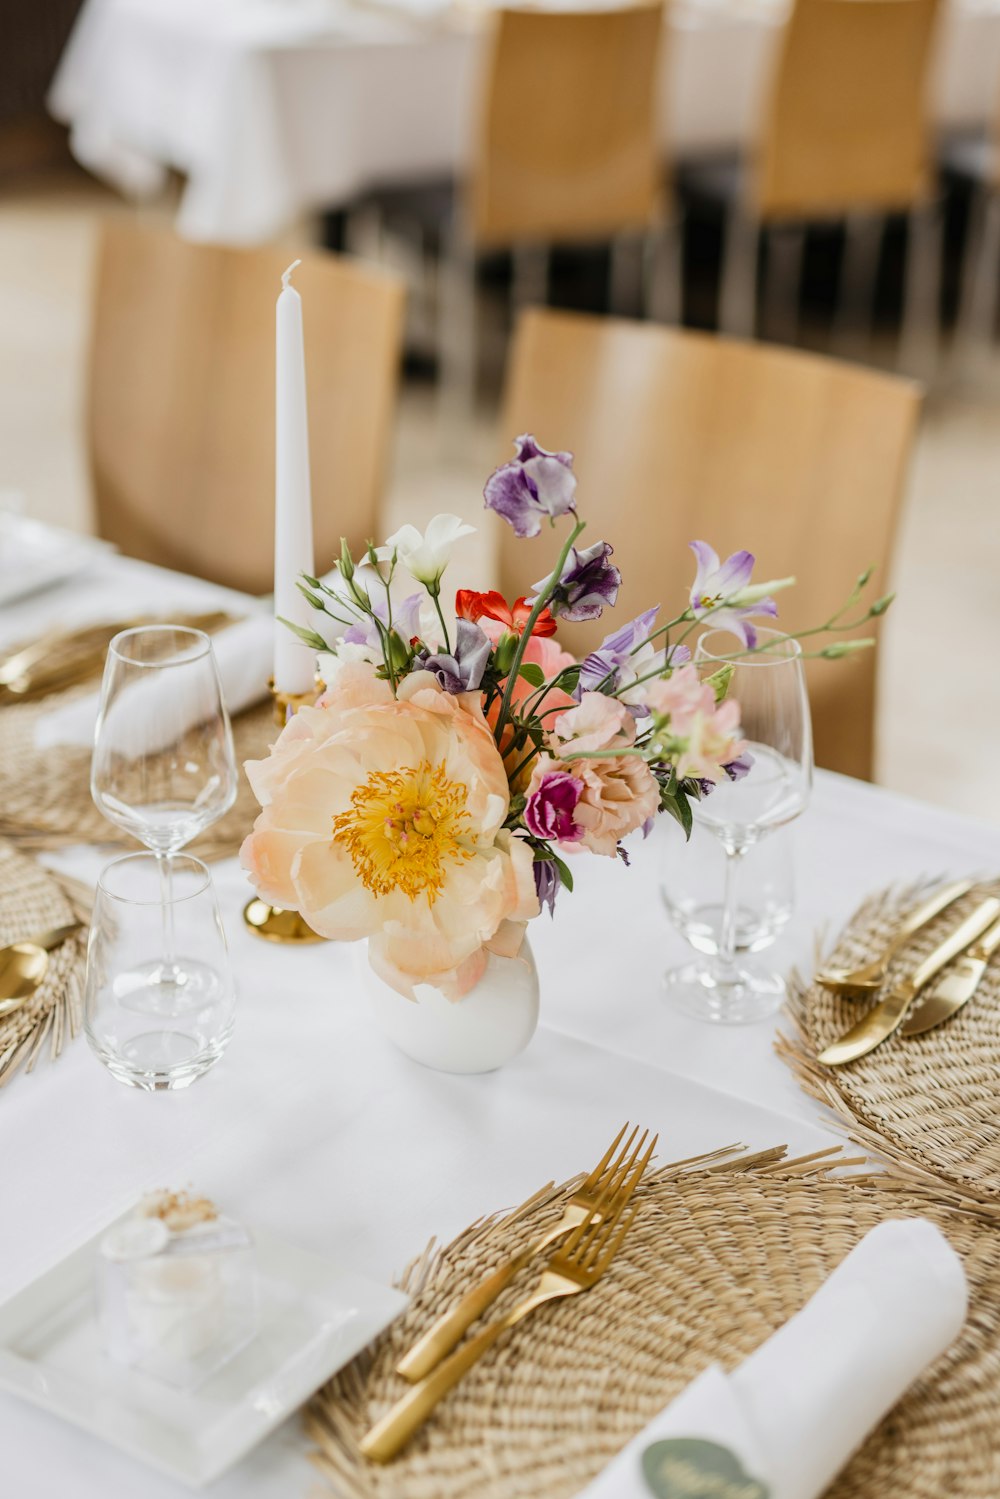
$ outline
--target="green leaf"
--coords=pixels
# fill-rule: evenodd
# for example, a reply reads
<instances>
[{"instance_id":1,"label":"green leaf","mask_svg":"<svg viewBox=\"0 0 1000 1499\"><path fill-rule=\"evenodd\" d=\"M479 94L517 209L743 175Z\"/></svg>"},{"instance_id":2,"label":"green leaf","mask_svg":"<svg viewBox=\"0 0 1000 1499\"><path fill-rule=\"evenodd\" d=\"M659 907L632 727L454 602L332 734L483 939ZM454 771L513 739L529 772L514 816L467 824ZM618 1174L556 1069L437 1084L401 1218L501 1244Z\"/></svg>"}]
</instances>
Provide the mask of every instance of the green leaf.
<instances>
[{"instance_id":1,"label":"green leaf","mask_svg":"<svg viewBox=\"0 0 1000 1499\"><path fill-rule=\"evenodd\" d=\"M705 684L710 686L714 692L716 704L722 702L726 695L735 669L732 663L726 663L705 679Z\"/></svg>"},{"instance_id":2,"label":"green leaf","mask_svg":"<svg viewBox=\"0 0 1000 1499\"><path fill-rule=\"evenodd\" d=\"M662 796L661 801L661 808L675 818L684 832L685 838L689 841L693 825L693 813L688 799L682 792L678 791L672 796Z\"/></svg>"},{"instance_id":3,"label":"green leaf","mask_svg":"<svg viewBox=\"0 0 1000 1499\"><path fill-rule=\"evenodd\" d=\"M566 863L553 852L551 857L559 873L562 883L566 890L572 893L573 889L573 877Z\"/></svg>"},{"instance_id":4,"label":"green leaf","mask_svg":"<svg viewBox=\"0 0 1000 1499\"><path fill-rule=\"evenodd\" d=\"M314 650L326 652L330 649L326 641L316 632L296 624L279 616L279 622L291 630L297 637Z\"/></svg>"},{"instance_id":5,"label":"green leaf","mask_svg":"<svg viewBox=\"0 0 1000 1499\"><path fill-rule=\"evenodd\" d=\"M543 686L546 680L543 670L537 663L522 663L519 669L519 675L536 688Z\"/></svg>"},{"instance_id":6,"label":"green leaf","mask_svg":"<svg viewBox=\"0 0 1000 1499\"><path fill-rule=\"evenodd\" d=\"M559 685L566 693L571 695L575 690L578 685L580 676L580 666L578 665L566 669L559 674Z\"/></svg>"}]
</instances>

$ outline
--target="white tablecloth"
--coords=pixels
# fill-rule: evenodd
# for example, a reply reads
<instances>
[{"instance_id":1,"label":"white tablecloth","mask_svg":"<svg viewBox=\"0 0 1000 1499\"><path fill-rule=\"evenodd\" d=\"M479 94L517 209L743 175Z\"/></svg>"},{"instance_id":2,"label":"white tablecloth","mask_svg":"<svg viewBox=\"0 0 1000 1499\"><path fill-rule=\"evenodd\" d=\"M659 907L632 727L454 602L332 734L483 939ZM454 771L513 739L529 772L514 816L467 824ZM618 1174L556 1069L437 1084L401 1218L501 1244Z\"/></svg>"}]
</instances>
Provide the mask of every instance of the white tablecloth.
<instances>
[{"instance_id":1,"label":"white tablecloth","mask_svg":"<svg viewBox=\"0 0 1000 1499\"><path fill-rule=\"evenodd\" d=\"M660 971L687 954L658 905L655 838L636 849L632 868L595 858L580 870L576 894L563 897L555 922L543 915L531 928L542 984L542 1024L526 1053L498 1074L467 1079L428 1072L394 1051L370 1025L353 978L353 952L331 944L292 951L259 942L239 922L248 887L234 860L214 867L239 986L238 1022L231 1048L215 1070L185 1093L148 1095L122 1088L98 1065L83 1039L0 1092L3 1150L0 1154L0 1300L9 1295L121 1212L146 1188L189 1183L216 1196L242 1219L362 1272L389 1279L435 1235L445 1240L479 1215L520 1201L548 1179L562 1179L593 1159L627 1117L660 1130L662 1159L685 1156L738 1141L757 1147L783 1142L802 1151L833 1142L821 1117L772 1053L773 1024L728 1030L704 1026L667 1011L657 994ZM798 913L774 960L808 963L817 926L842 921L869 889L922 875L997 868L1000 833L844 778L820 774L812 807L797 826ZM178 1499L182 1489L40 1412L0 1395L1 1493L11 1499ZM110 556L77 581L4 611L0 637L23 637L46 625L126 609L134 597L163 612L220 597L210 586ZM310 1484L303 1440L293 1420L211 1490L220 1499L303 1499ZM59 858L64 867L93 878L103 858L98 850L80 849Z\"/></svg>"},{"instance_id":2,"label":"white tablecloth","mask_svg":"<svg viewBox=\"0 0 1000 1499\"><path fill-rule=\"evenodd\" d=\"M82 163L136 197L159 190L168 166L188 176L177 225L191 239L238 243L265 241L305 210L343 205L367 187L459 173L466 157L483 50L483 18L469 7L434 13L432 0L399 0L399 9L378 9L348 0L87 0L49 96L52 113L71 126L71 146ZM677 157L748 144L788 0L674 0L663 61L662 104L664 151ZM942 130L982 126L993 117L1000 74L1000 3L996 0L945 0L932 115Z\"/></svg>"}]
</instances>

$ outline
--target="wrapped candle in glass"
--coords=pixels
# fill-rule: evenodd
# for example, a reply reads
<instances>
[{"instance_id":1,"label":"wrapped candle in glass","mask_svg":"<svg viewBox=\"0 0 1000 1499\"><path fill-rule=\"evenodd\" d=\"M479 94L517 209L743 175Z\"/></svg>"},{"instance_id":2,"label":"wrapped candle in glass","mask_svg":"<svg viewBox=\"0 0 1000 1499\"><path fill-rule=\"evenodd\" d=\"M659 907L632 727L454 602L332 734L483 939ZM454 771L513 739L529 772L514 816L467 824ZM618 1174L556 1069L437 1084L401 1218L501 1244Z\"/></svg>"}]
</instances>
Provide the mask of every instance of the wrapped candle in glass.
<instances>
[{"instance_id":1,"label":"wrapped candle in glass","mask_svg":"<svg viewBox=\"0 0 1000 1499\"><path fill-rule=\"evenodd\" d=\"M179 1388L192 1389L204 1382L255 1336L257 1328L257 1288L254 1248L249 1234L237 1221L221 1215L210 1201L183 1193L161 1192L144 1199L134 1213L107 1232L101 1242L98 1275L99 1314L105 1351L116 1362L134 1367Z\"/></svg>"}]
</instances>

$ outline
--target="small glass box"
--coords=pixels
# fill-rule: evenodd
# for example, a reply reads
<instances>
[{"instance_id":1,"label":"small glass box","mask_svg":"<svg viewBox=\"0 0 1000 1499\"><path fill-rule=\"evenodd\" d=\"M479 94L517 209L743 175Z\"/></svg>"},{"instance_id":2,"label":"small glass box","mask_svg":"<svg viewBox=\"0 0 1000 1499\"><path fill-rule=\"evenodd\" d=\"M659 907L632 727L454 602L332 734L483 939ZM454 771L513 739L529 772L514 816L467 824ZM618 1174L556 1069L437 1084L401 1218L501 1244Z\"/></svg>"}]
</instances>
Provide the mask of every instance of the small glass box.
<instances>
[{"instance_id":1,"label":"small glass box","mask_svg":"<svg viewBox=\"0 0 1000 1499\"><path fill-rule=\"evenodd\" d=\"M134 1367L180 1389L195 1389L254 1338L257 1330L257 1282L254 1247L249 1232L233 1219L220 1215L209 1200L165 1191L144 1199L133 1214L110 1230L101 1241L98 1271L99 1317L106 1354L117 1363Z\"/></svg>"}]
</instances>

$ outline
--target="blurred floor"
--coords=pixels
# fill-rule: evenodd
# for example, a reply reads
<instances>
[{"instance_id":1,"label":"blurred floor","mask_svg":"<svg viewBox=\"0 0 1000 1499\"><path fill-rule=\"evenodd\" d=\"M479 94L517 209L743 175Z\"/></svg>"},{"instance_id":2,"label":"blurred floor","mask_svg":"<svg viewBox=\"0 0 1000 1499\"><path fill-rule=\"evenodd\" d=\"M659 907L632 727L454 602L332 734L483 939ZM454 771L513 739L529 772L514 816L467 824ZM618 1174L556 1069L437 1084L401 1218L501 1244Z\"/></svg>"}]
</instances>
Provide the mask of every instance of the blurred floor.
<instances>
[{"instance_id":1,"label":"blurred floor","mask_svg":"<svg viewBox=\"0 0 1000 1499\"><path fill-rule=\"evenodd\" d=\"M1000 790L993 761L998 719L997 660L1000 655L1000 535L995 494L1000 465L1000 353L975 389L937 392L927 403L902 532L895 583L900 596L886 623L879 736L880 781L896 789L1000 824ZM21 190L0 208L0 498L18 491L29 514L63 525L86 530L90 517L82 438L83 378L90 276L97 223L102 212L127 210L85 179L74 175L55 186ZM405 519L420 525L436 511L448 510L478 520L483 480L505 448L492 409L460 428L444 430L439 426L432 389L425 383L404 386L387 505L389 528ZM484 526L459 558L465 583L485 587L491 580L491 527Z\"/></svg>"}]
</instances>

